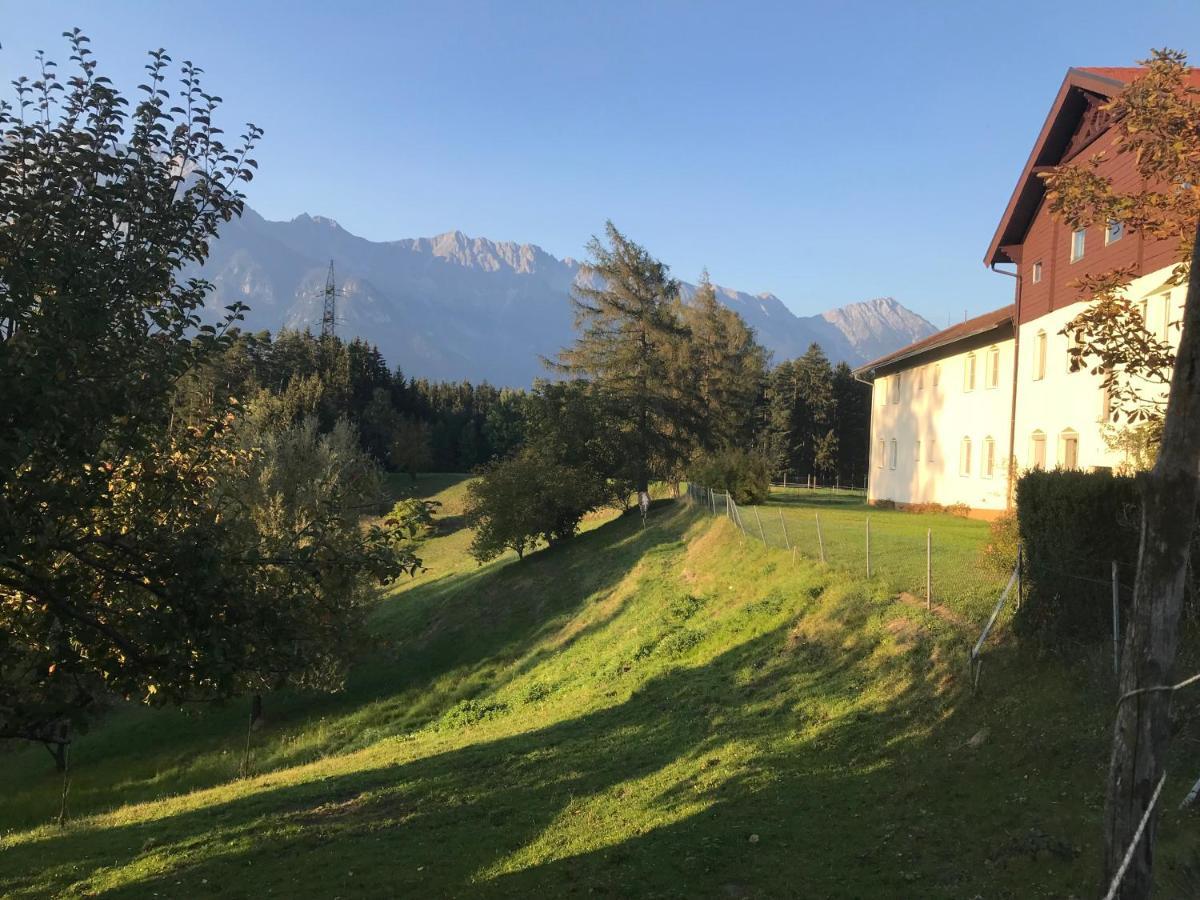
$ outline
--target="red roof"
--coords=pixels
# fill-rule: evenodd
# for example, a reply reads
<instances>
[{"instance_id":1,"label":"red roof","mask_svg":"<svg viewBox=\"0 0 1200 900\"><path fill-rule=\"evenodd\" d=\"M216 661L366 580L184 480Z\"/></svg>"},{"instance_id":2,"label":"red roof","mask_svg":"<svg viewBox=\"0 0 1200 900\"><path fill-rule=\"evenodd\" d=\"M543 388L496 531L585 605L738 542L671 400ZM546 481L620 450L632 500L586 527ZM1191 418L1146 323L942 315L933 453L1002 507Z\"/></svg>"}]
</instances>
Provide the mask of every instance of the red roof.
<instances>
[{"instance_id":1,"label":"red roof","mask_svg":"<svg viewBox=\"0 0 1200 900\"><path fill-rule=\"evenodd\" d=\"M1113 98L1127 85L1147 71L1144 67L1076 67L1069 69L1036 141L989 246L984 261L987 266L1012 261L1005 248L1022 242L1044 192L1044 185L1034 171L1059 163L1085 107L1084 92L1091 92ZM1186 82L1191 86L1200 87L1200 69L1191 68Z\"/></svg>"},{"instance_id":2,"label":"red roof","mask_svg":"<svg viewBox=\"0 0 1200 900\"><path fill-rule=\"evenodd\" d=\"M1129 84L1148 70L1144 67L1076 67L1075 70L1125 84ZM1186 80L1189 85L1200 87L1200 68L1189 68Z\"/></svg>"},{"instance_id":3,"label":"red roof","mask_svg":"<svg viewBox=\"0 0 1200 900\"><path fill-rule=\"evenodd\" d=\"M1013 321L1015 314L1015 303L964 321L861 366L854 370L855 374L870 372L883 366L900 361L930 350L941 348L962 340L988 332Z\"/></svg>"}]
</instances>

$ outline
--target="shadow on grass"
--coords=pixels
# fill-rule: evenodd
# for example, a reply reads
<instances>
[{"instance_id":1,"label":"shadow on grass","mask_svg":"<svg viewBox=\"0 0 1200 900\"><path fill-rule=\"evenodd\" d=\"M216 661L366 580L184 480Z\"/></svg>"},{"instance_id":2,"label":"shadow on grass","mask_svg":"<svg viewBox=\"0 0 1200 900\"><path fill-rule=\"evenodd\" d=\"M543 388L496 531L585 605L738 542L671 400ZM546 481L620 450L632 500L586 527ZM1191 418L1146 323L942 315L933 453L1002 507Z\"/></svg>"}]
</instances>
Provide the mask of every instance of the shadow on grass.
<instances>
[{"instance_id":1,"label":"shadow on grass","mask_svg":"<svg viewBox=\"0 0 1200 900\"><path fill-rule=\"evenodd\" d=\"M981 716L981 708L952 702L958 689L940 695L928 680L928 653L883 654L865 624L875 609L850 601L833 612L847 627L797 638L789 622L743 641L701 666L673 668L646 681L623 703L534 730L488 740L485 722L476 743L405 762L278 788L157 820L98 829L85 826L48 840L9 848L0 862L10 891L35 890L37 873L52 858L50 874L82 893L105 889L105 868L131 867L107 896L513 896L588 894L635 897L932 896L1030 896L1035 882L1079 883L1082 871L1074 846L1058 835L1075 822L1027 780L1031 771L1065 782L1095 755L1093 746L1049 746L1018 716L1013 733L996 731L993 753L979 754L962 746ZM992 673L1014 667L1010 649L995 650ZM1048 838L1040 843L1021 842L1032 827ZM863 695L868 683L890 686L884 693Z\"/></svg>"},{"instance_id":2,"label":"shadow on grass","mask_svg":"<svg viewBox=\"0 0 1200 900\"><path fill-rule=\"evenodd\" d=\"M503 562L426 581L380 603L371 629L382 636L351 672L344 690L334 694L275 693L266 698L267 728L252 735L252 772L259 774L358 749L388 736L421 728L459 702L496 689L563 647L535 650L590 602L602 602L646 554L681 539L694 517L674 505L656 505L644 530L638 516L624 516L561 545L529 555L522 561ZM72 815L81 816L117 806L225 783L238 774L247 721L243 702L198 709L121 711L73 746ZM0 806L0 826L14 830L47 822L55 809L61 782L44 750L28 747L10 756L10 773L0 776L0 790L7 798ZM603 625L603 619L573 636L572 641ZM305 734L320 722L319 739ZM431 689L440 678L453 684ZM520 667L510 664L529 655Z\"/></svg>"}]
</instances>

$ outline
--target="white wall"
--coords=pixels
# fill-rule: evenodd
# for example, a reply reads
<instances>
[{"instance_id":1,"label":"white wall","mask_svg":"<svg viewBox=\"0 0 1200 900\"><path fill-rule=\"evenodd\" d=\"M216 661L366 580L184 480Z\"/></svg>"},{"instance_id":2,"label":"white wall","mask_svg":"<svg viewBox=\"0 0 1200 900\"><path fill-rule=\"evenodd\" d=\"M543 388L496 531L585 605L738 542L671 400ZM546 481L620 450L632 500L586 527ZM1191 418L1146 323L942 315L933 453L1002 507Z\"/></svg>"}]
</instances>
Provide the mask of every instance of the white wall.
<instances>
[{"instance_id":1,"label":"white wall","mask_svg":"<svg viewBox=\"0 0 1200 900\"><path fill-rule=\"evenodd\" d=\"M1096 466L1117 467L1123 462L1123 454L1108 449L1103 436L1104 397L1101 388L1102 377L1085 370L1069 372L1068 338L1058 332L1086 307L1086 303L1075 303L1024 324L1020 328L1020 365L1013 454L1019 470L1034 465L1032 446L1035 430L1045 434L1046 468L1064 464L1064 433L1070 429L1078 434L1078 467L1085 470ZM1168 267L1137 279L1129 287L1126 293L1138 303L1146 299L1149 327L1161 339L1166 338L1173 345L1178 345L1186 285L1171 287L1164 286L1174 267ZM1035 356L1038 332L1045 332L1047 343L1045 378L1035 379Z\"/></svg>"},{"instance_id":2,"label":"white wall","mask_svg":"<svg viewBox=\"0 0 1200 900\"><path fill-rule=\"evenodd\" d=\"M969 352L959 352L876 379L873 386L869 499L911 503L965 504L973 509L999 511L1006 507L1010 411L1012 407L1014 341L1010 338L973 349L976 367L974 389L968 389L965 374ZM986 371L991 348L999 356L999 377L992 386ZM971 440L971 457L968 471L961 471L962 438ZM989 437L994 443L993 466L989 477L985 465L985 442ZM891 455L892 441L897 442L894 468ZM937 386L933 384L935 370L941 370Z\"/></svg>"}]
</instances>

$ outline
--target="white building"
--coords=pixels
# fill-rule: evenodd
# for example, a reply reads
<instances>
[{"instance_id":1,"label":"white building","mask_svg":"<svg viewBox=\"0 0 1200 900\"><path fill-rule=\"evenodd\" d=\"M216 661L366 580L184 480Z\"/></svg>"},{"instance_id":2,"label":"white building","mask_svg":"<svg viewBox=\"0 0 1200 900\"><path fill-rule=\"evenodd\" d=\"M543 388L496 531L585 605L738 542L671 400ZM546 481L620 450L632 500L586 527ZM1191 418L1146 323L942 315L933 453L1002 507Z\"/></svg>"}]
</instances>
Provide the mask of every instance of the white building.
<instances>
[{"instance_id":1,"label":"white building","mask_svg":"<svg viewBox=\"0 0 1200 900\"><path fill-rule=\"evenodd\" d=\"M1087 303L1075 284L1079 277L1129 266L1137 276L1128 289L1150 330L1161 339L1177 343L1186 286L1172 286L1169 279L1178 260L1175 243L1128 232L1117 223L1076 230L1050 217L1039 170L1111 148L1115 138L1102 105L1142 70L1136 69L1070 69L991 242L985 262L992 267L1014 264L1015 303L969 320L861 367L855 375L873 384L871 433L872 457L868 491L869 502L890 501L902 506L930 503L967 506L976 516L995 517L1011 504L1015 478L1024 468L1112 468L1124 461L1104 437L1109 408L1099 375L1069 369L1068 338L1059 332ZM1109 153L1099 170L1117 183L1136 177L1131 158Z\"/></svg>"}]
</instances>

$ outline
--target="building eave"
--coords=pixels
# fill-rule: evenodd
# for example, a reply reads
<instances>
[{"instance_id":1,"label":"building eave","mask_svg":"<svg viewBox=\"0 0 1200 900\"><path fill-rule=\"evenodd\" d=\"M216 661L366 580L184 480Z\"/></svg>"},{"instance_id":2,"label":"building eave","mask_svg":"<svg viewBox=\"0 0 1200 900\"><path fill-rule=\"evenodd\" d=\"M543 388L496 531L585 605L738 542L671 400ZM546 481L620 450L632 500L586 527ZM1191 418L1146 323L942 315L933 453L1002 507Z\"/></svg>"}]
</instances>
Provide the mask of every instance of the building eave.
<instances>
[{"instance_id":1,"label":"building eave","mask_svg":"<svg viewBox=\"0 0 1200 900\"><path fill-rule=\"evenodd\" d=\"M860 380L873 380L880 369L892 369L913 358L978 338L982 335L1012 327L1015 320L1015 304L1006 306L958 324L863 365L853 370L854 376Z\"/></svg>"}]
</instances>

